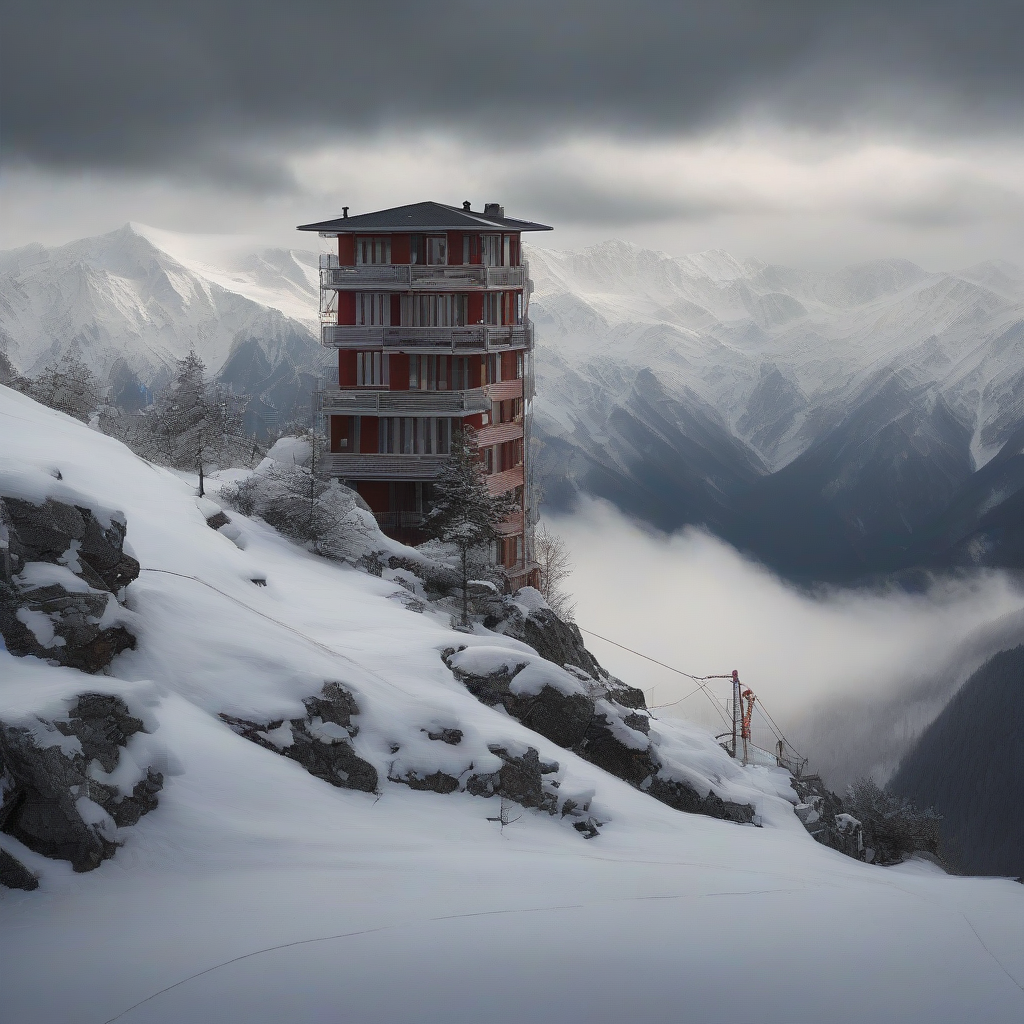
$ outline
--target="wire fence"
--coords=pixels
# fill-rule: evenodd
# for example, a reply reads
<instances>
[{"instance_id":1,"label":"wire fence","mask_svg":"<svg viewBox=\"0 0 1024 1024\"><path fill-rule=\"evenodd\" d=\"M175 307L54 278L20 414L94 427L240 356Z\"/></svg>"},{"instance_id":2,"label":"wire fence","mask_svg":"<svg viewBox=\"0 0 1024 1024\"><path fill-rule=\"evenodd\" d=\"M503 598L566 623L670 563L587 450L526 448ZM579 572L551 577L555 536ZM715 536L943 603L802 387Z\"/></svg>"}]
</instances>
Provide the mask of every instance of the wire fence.
<instances>
[{"instance_id":1,"label":"wire fence","mask_svg":"<svg viewBox=\"0 0 1024 1024\"><path fill-rule=\"evenodd\" d=\"M808 762L790 743L762 703L740 680L737 673L717 674L702 676L687 672L580 626L582 632L688 679L697 685L681 697L668 702L648 704L651 712L671 710L671 716L682 718L712 733L730 754L746 763L771 767L782 767L799 776Z\"/></svg>"}]
</instances>

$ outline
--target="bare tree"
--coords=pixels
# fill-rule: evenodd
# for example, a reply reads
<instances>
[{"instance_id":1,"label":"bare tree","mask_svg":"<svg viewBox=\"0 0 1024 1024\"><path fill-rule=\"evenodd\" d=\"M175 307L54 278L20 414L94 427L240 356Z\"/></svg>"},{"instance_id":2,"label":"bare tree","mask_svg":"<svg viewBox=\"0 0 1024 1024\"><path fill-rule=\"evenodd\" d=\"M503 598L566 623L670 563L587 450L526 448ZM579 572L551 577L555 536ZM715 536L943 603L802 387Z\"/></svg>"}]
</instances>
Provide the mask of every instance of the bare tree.
<instances>
[{"instance_id":1,"label":"bare tree","mask_svg":"<svg viewBox=\"0 0 1024 1024\"><path fill-rule=\"evenodd\" d=\"M535 556L540 568L540 591L545 600L558 617L564 621L573 621L576 603L564 585L574 569L567 546L562 538L549 530L546 525L542 525L535 535Z\"/></svg>"}]
</instances>

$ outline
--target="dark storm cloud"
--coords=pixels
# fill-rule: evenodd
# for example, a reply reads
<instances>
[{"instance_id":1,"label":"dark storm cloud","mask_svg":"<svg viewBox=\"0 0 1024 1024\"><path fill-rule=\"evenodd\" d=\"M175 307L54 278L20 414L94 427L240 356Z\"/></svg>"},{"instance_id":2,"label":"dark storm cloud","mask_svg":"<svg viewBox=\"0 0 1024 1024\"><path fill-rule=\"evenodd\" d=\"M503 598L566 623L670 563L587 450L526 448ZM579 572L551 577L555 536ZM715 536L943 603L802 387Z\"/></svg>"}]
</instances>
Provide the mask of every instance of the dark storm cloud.
<instances>
[{"instance_id":1,"label":"dark storm cloud","mask_svg":"<svg viewBox=\"0 0 1024 1024\"><path fill-rule=\"evenodd\" d=\"M94 168L230 182L241 188L281 191L292 186L280 155L288 149L381 130L419 127L521 142L573 132L677 136L707 128L753 109L762 118L821 130L863 121L917 131L1002 133L1020 128L1024 89L1019 46L1024 33L1024 3L955 0L818 1L704 0L696 3L630 0L521 0L515 3L443 0L413 3L238 3L233 0L146 2L5 0L2 42L3 158L58 169Z\"/></svg>"}]
</instances>

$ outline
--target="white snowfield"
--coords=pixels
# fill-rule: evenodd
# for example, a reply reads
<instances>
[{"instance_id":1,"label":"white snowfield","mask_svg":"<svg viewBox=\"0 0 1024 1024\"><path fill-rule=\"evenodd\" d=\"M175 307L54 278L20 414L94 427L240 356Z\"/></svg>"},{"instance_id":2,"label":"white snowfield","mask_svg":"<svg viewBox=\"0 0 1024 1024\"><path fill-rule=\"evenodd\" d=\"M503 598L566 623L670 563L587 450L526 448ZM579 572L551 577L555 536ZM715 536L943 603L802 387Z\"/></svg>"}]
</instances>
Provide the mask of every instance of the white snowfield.
<instances>
[{"instance_id":1,"label":"white snowfield","mask_svg":"<svg viewBox=\"0 0 1024 1024\"><path fill-rule=\"evenodd\" d=\"M885 870L860 864L813 843L791 811L795 796L783 772L737 766L701 730L674 722L651 723L696 784L755 804L762 828L673 811L476 701L444 666L439 652L465 643L467 664L531 663L521 687L576 686L573 677L504 636L452 632L444 615L405 608L403 586L310 556L257 522L232 514L235 539L207 527L189 482L145 463L112 439L0 387L0 492L61 498L125 513L129 546L146 570L127 590L127 621L140 643L114 660L110 675L93 677L0 652L0 719L27 722L61 712L69 695L90 691L119 692L150 731L133 737L112 782L128 790L149 763L166 774L158 808L118 834L123 846L96 870L80 875L0 834L0 845L41 875L34 893L0 889L0 1015L6 1024L141 1022L577 1022L1014 1022L1024 1019L1024 887L1008 880L951 878L925 861ZM234 734L217 716L220 712L266 721L305 714L300 699L317 693L328 679L354 692L361 711L353 747L380 772L378 795L335 789L290 760ZM486 768L487 743L535 749L559 765L560 793L593 794L592 813L605 825L587 841L564 818L510 805L502 826L498 799L414 791L387 779L406 770ZM427 739L437 727L464 731L457 747Z\"/></svg>"}]
</instances>

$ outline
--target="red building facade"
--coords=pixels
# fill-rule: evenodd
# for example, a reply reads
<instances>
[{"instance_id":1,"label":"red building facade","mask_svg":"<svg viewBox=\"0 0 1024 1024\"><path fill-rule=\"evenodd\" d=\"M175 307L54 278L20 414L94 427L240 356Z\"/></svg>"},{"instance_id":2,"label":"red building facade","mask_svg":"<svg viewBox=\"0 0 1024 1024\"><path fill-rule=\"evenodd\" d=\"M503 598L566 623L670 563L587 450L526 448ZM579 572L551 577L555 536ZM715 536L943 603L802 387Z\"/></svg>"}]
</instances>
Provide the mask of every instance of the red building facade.
<instances>
[{"instance_id":1,"label":"red building facade","mask_svg":"<svg viewBox=\"0 0 1024 1024\"><path fill-rule=\"evenodd\" d=\"M322 345L337 351L337 375L331 372L317 398L331 450L332 472L357 490L370 505L384 533L410 544L422 541L421 522L430 501L432 484L449 454L452 434L466 424L475 428L486 483L492 493L514 492L519 510L501 525L496 557L505 567L514 588L535 580L533 529L535 515L529 447L533 391L533 329L528 317L530 283L520 247L523 231L551 230L548 226L506 217L502 206L487 203L482 212L429 202L348 217L298 227L337 240L337 252L320 257Z\"/></svg>"}]
</instances>

